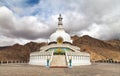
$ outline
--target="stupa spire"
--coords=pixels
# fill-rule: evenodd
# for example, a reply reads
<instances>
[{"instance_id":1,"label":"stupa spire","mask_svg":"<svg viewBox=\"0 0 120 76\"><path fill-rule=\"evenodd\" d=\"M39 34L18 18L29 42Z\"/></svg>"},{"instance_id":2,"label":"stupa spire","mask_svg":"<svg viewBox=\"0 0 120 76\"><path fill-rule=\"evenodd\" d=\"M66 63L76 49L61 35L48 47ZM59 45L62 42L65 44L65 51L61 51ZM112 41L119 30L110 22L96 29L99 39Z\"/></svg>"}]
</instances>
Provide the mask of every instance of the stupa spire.
<instances>
[{"instance_id":1,"label":"stupa spire","mask_svg":"<svg viewBox=\"0 0 120 76\"><path fill-rule=\"evenodd\" d=\"M61 15L62 14L59 14L58 21L58 27L59 29L63 28L63 26L62 19L63 19Z\"/></svg>"}]
</instances>

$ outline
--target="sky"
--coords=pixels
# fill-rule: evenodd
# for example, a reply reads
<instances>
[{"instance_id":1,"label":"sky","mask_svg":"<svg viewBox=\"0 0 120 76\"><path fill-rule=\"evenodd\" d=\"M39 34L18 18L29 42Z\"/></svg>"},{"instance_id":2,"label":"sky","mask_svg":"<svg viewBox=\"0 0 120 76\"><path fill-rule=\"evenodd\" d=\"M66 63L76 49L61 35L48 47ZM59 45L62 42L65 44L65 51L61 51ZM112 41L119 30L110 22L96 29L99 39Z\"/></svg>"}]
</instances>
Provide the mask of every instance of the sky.
<instances>
[{"instance_id":1,"label":"sky","mask_svg":"<svg viewBox=\"0 0 120 76\"><path fill-rule=\"evenodd\" d=\"M66 32L70 34L71 36L76 35L80 36L87 35L88 35L95 38L105 40L116 39L120 39L120 0L0 0L0 46L7 46L12 45L17 43L21 44L25 44L32 41L35 42L43 42L48 40L50 35L56 30L57 26L58 19L57 19L60 13L62 14L63 20L63 27L65 28Z\"/></svg>"}]
</instances>

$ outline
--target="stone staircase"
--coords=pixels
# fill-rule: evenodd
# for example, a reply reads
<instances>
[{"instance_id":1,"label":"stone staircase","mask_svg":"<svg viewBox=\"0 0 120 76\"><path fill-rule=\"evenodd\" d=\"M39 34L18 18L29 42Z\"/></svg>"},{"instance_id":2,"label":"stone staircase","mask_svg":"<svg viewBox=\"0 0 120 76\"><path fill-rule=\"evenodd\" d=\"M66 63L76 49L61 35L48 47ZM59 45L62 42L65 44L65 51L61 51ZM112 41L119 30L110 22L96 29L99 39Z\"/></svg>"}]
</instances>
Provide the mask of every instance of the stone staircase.
<instances>
[{"instance_id":1,"label":"stone staircase","mask_svg":"<svg viewBox=\"0 0 120 76\"><path fill-rule=\"evenodd\" d=\"M53 67L67 67L65 55L53 55L53 59L50 66Z\"/></svg>"}]
</instances>

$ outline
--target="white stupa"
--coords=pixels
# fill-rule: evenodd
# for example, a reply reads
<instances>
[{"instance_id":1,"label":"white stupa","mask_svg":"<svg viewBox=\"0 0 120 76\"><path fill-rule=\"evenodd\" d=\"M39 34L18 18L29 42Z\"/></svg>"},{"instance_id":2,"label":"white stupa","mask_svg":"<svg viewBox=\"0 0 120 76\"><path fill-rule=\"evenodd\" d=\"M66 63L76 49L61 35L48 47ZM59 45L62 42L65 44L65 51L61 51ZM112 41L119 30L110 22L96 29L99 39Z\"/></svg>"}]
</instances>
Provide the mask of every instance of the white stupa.
<instances>
[{"instance_id":1,"label":"white stupa","mask_svg":"<svg viewBox=\"0 0 120 76\"><path fill-rule=\"evenodd\" d=\"M90 54L84 52L80 52L80 48L76 46L72 45L72 40L69 34L65 32L64 28L63 27L61 14L60 13L58 20L58 27L56 31L51 35L48 41L48 45L46 46L41 47L39 52L34 52L30 54L30 59L29 64L34 65L50 66L51 67L55 66L59 67L63 66L67 67L74 66L86 65L90 65L91 64L90 61Z\"/></svg>"},{"instance_id":2,"label":"white stupa","mask_svg":"<svg viewBox=\"0 0 120 76\"><path fill-rule=\"evenodd\" d=\"M58 19L59 20L58 24L58 27L56 31L57 32L55 32L51 35L49 40L51 41L49 42L57 42L58 37L59 38L62 38L63 40L63 42L68 42L72 43L72 41L70 35L67 33L65 31L63 27L61 13Z\"/></svg>"}]
</instances>

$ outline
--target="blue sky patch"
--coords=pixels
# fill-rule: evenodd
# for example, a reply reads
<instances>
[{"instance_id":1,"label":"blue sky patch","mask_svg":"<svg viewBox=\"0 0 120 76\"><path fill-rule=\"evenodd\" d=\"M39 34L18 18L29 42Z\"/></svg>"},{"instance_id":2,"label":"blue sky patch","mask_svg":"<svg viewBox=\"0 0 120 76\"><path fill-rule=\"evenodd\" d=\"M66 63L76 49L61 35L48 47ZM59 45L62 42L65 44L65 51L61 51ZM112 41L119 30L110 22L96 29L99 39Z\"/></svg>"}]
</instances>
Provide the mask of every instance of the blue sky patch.
<instances>
[{"instance_id":1,"label":"blue sky patch","mask_svg":"<svg viewBox=\"0 0 120 76\"><path fill-rule=\"evenodd\" d=\"M26 3L30 5L34 5L39 3L40 0L26 0Z\"/></svg>"}]
</instances>

